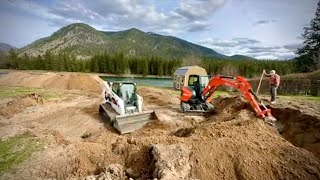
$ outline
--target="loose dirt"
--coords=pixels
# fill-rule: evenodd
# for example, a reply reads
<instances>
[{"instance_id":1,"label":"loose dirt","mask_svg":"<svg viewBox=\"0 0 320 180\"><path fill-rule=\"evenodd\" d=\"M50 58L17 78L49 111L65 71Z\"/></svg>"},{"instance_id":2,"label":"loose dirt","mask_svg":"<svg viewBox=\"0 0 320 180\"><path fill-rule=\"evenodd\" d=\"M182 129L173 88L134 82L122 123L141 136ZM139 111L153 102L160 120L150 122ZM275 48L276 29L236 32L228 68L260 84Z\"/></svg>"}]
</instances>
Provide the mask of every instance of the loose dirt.
<instances>
[{"instance_id":1,"label":"loose dirt","mask_svg":"<svg viewBox=\"0 0 320 180\"><path fill-rule=\"evenodd\" d=\"M66 73L52 73L36 74L20 72L10 72L10 73L1 78L0 79L0 86L14 86L33 87L48 88L61 89L65 89L69 90L73 89L89 91L96 92L101 92L101 87L99 77L95 75L91 75L71 73L70 74Z\"/></svg>"},{"instance_id":2,"label":"loose dirt","mask_svg":"<svg viewBox=\"0 0 320 180\"><path fill-rule=\"evenodd\" d=\"M35 105L39 103L43 104L44 101L43 100L39 94L32 93L32 94L16 97L9 99L5 102L4 103L0 103L0 120L2 116L3 116L7 118L13 117L13 115L23 111L26 108Z\"/></svg>"},{"instance_id":3,"label":"loose dirt","mask_svg":"<svg viewBox=\"0 0 320 180\"><path fill-rule=\"evenodd\" d=\"M35 103L31 106L26 106L8 116L3 116L0 120L0 138L5 139L11 136L27 131L35 135L41 143L43 148L35 153L28 159L9 172L0 175L1 179L146 179L289 179L320 179L320 163L318 151L319 137L319 116L314 110L304 110L312 107L306 102L295 102L298 107L304 107L300 115L293 106L288 106L288 102L279 100L277 105L271 107L281 126L281 132L257 118L246 101L238 95L217 98L213 102L217 110L216 114L206 117L200 117L183 114L179 110L179 93L173 90L144 87L138 89L139 94L144 97L144 109L154 109L159 118L158 121L130 134L120 135L98 114L98 106L101 101L98 78L80 74L79 79L83 78L94 82L93 89L81 85L73 86L63 76L71 78L72 75L65 74L52 82L50 86L43 86L45 81L36 87L59 88L57 81L68 82L67 84L61 84L61 89L83 89L80 91L64 91L67 98L43 103ZM0 79L0 83L8 82L10 78L18 81L11 86L28 86L27 79L32 79L34 75L26 76L26 81L18 71L17 78L13 77L12 73ZM51 79L43 74L35 76L45 79ZM79 78L73 73L74 78ZM4 99L0 101L10 102ZM53 74L58 77L61 75Z\"/></svg>"}]
</instances>

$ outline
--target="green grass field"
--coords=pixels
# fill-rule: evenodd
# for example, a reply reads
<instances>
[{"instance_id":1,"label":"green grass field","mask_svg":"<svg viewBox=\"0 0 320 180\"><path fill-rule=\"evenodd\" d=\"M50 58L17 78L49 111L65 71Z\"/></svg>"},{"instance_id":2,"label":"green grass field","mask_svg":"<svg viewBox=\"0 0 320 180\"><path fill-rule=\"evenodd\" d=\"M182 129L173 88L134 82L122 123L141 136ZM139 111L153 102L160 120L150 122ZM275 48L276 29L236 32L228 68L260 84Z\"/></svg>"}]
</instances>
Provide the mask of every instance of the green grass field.
<instances>
[{"instance_id":1,"label":"green grass field","mask_svg":"<svg viewBox=\"0 0 320 180\"><path fill-rule=\"evenodd\" d=\"M308 100L315 101L320 103L320 96L311 96L295 95L280 95L279 97L290 100Z\"/></svg>"},{"instance_id":2,"label":"green grass field","mask_svg":"<svg viewBox=\"0 0 320 180\"><path fill-rule=\"evenodd\" d=\"M0 174L1 174L9 170L13 167L19 164L31 156L32 153L37 150L40 146L40 145L36 140L34 136L29 133L25 133L23 134L17 135L6 140L0 141Z\"/></svg>"},{"instance_id":3,"label":"green grass field","mask_svg":"<svg viewBox=\"0 0 320 180\"><path fill-rule=\"evenodd\" d=\"M26 95L28 94L35 93L42 95L42 98L46 100L50 100L54 99L59 98L62 96L62 93L54 90L43 89L41 88L21 87L12 87L0 86L0 98L11 97Z\"/></svg>"}]
</instances>

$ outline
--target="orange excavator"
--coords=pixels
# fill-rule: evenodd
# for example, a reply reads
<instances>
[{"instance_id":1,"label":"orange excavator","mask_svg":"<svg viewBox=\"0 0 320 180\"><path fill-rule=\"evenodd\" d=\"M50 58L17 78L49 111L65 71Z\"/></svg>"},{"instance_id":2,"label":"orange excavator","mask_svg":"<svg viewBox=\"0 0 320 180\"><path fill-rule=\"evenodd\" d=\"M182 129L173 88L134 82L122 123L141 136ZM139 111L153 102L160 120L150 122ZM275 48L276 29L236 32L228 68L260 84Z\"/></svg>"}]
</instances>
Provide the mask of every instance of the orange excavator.
<instances>
[{"instance_id":1,"label":"orange excavator","mask_svg":"<svg viewBox=\"0 0 320 180\"><path fill-rule=\"evenodd\" d=\"M212 96L217 89L221 86L227 86L235 88L243 94L245 98L249 103L252 107L256 113L258 117L263 118L268 124L274 125L276 120L271 114L271 110L266 107L253 91L248 81L243 77L239 76L235 77L225 76L216 76L212 77L210 81L208 80L209 76L197 76L199 77L186 87L183 87L181 91L180 104L183 112L208 112L214 109L213 105L210 103ZM203 80L205 82L199 82Z\"/></svg>"}]
</instances>

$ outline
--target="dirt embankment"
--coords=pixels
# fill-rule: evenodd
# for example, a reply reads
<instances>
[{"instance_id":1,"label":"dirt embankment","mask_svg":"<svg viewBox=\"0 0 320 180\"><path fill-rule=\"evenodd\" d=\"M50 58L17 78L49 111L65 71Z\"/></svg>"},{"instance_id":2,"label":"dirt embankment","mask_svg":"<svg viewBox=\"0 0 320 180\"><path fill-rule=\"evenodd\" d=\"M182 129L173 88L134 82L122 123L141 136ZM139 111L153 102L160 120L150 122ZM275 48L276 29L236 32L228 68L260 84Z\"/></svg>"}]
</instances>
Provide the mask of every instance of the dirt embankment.
<instances>
[{"instance_id":1,"label":"dirt embankment","mask_svg":"<svg viewBox=\"0 0 320 180\"><path fill-rule=\"evenodd\" d=\"M309 118L303 120L295 119L284 112L273 110L284 125L285 132L281 135L277 130L256 117L246 101L239 97L223 97L216 99L213 103L217 109L217 113L206 118L183 114L179 110L179 93L173 90L144 87L137 90L144 98L144 109L154 109L159 117L158 121L130 134L120 135L98 114L98 106L101 98L78 94L72 94L68 99L49 103L37 104L34 108L19 111L13 116L8 116L0 120L0 137L4 137L26 130L32 133L43 142L44 146L42 150L34 153L32 157L14 169L14 173L7 173L0 177L4 179L100 179L155 179L247 179L320 179L320 161L311 147L306 145L312 136L312 147L320 141L316 132L320 132L316 125L311 131L311 121L318 122L319 116L315 114L317 120ZM51 83L53 88L59 88L57 81L66 82L61 84L62 90L71 87L70 82L60 77ZM22 84L26 86L30 86L22 77L14 86ZM295 143L295 139L299 141L303 139L302 144ZM287 102L282 104L280 99L279 106L286 106ZM45 81L36 87L44 87ZM292 128L299 123L301 128ZM294 134L304 138L294 138ZM9 82L10 73L5 79ZM35 78L30 75L27 79ZM72 74L63 76L71 77ZM304 131L307 135L301 135ZM0 79L1 84L5 81Z\"/></svg>"},{"instance_id":2,"label":"dirt embankment","mask_svg":"<svg viewBox=\"0 0 320 180\"><path fill-rule=\"evenodd\" d=\"M99 78L95 75L78 74L72 73L50 73L36 74L20 72L11 72L0 79L0 86L17 86L30 87L45 88L49 88L69 90L75 89L77 90L81 90L93 92L101 92L101 87Z\"/></svg>"},{"instance_id":3,"label":"dirt embankment","mask_svg":"<svg viewBox=\"0 0 320 180\"><path fill-rule=\"evenodd\" d=\"M41 97L41 95L37 94L33 93L35 94L31 94L17 97L12 98L7 100L7 102L0 103L0 119L2 115L3 116L7 118L13 117L14 115L23 111L28 107L33 106L40 103L41 104L43 104L43 100Z\"/></svg>"}]
</instances>

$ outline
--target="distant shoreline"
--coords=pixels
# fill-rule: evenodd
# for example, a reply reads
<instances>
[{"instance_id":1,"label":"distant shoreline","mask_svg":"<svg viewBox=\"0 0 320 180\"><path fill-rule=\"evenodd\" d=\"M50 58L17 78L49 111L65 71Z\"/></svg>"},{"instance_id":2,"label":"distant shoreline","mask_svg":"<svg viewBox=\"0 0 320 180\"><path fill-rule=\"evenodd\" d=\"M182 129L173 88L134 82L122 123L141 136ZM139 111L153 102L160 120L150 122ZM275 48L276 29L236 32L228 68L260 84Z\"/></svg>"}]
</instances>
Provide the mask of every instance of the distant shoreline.
<instances>
[{"instance_id":1,"label":"distant shoreline","mask_svg":"<svg viewBox=\"0 0 320 180\"><path fill-rule=\"evenodd\" d=\"M120 75L112 74L104 74L98 73L97 75L100 77L115 77L130 78L153 78L157 79L155 78L168 79L173 79L173 77L169 76L163 76L149 75L145 76L139 75L132 75L124 74Z\"/></svg>"},{"instance_id":2,"label":"distant shoreline","mask_svg":"<svg viewBox=\"0 0 320 180\"><path fill-rule=\"evenodd\" d=\"M0 69L0 73L3 74L5 74L11 72L22 72L38 74L47 73L58 73L63 74L67 73L84 74L92 74L104 77L125 77L132 78L130 77L145 78L158 78L171 79L174 77L170 76L165 76L149 75L145 76L137 74L113 74L101 73L97 73L87 72L89 73L83 72L75 72L61 71L57 71L39 70L22 70L4 69Z\"/></svg>"}]
</instances>

